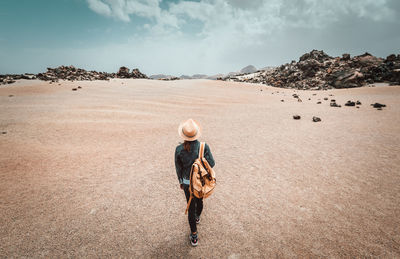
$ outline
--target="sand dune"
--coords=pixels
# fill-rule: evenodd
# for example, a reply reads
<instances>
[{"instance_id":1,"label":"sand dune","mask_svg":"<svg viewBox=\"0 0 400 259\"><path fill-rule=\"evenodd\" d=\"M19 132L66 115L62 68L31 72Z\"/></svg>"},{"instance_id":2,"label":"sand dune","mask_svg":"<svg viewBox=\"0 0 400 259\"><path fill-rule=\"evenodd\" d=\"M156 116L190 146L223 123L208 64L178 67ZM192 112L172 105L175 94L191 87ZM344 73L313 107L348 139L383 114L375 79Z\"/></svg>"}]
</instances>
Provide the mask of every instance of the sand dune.
<instances>
[{"instance_id":1,"label":"sand dune","mask_svg":"<svg viewBox=\"0 0 400 259\"><path fill-rule=\"evenodd\" d=\"M59 85L36 81L22 81L0 88L0 134L0 174L0 257L7 257L149 257L242 258L279 256L284 257L400 257L400 86L385 86L323 91L295 91L250 84L202 80L159 81L114 79L110 81L63 82ZM207 141L215 157L218 186L214 195L205 201L205 209L199 229L199 247L191 248L188 239L189 228L185 214L185 198L177 183L173 159L175 147L180 141L177 131L178 123L190 117L200 122L203 129L203 140ZM347 100L361 100L360 109L353 107L332 108L325 96L343 105ZM388 106L380 111L369 106L376 101ZM323 122L313 123L312 116L319 116ZM296 92L304 102L299 102L291 96ZM301 120L292 120L294 113L302 116ZM70 89L79 86L83 87L74 92Z\"/></svg>"}]
</instances>

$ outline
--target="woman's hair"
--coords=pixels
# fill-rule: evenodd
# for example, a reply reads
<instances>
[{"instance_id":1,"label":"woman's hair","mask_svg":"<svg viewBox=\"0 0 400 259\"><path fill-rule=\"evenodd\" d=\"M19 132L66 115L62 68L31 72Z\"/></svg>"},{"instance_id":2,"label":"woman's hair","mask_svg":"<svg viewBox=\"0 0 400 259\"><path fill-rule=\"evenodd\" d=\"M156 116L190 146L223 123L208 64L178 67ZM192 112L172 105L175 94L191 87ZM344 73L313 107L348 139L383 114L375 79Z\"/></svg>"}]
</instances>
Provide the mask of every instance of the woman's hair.
<instances>
[{"instance_id":1,"label":"woman's hair","mask_svg":"<svg viewBox=\"0 0 400 259\"><path fill-rule=\"evenodd\" d=\"M184 149L189 152L190 150L190 141L184 140L183 146L184 144Z\"/></svg>"}]
</instances>

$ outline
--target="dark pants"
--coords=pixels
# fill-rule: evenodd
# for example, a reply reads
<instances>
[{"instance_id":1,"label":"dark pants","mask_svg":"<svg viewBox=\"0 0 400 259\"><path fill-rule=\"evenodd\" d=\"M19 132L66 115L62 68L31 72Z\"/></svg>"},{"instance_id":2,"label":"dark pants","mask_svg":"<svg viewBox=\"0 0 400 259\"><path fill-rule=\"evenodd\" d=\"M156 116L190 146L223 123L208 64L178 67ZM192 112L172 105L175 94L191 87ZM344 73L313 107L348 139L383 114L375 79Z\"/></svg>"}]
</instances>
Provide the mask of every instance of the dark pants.
<instances>
[{"instance_id":1,"label":"dark pants","mask_svg":"<svg viewBox=\"0 0 400 259\"><path fill-rule=\"evenodd\" d=\"M193 197L191 203L189 207L188 214L188 219L190 227L192 233L197 232L196 221L196 216L200 216L203 208L203 199L200 199L196 197L193 195ZM184 190L187 202L188 202L190 197L189 186L185 185L184 186Z\"/></svg>"}]
</instances>

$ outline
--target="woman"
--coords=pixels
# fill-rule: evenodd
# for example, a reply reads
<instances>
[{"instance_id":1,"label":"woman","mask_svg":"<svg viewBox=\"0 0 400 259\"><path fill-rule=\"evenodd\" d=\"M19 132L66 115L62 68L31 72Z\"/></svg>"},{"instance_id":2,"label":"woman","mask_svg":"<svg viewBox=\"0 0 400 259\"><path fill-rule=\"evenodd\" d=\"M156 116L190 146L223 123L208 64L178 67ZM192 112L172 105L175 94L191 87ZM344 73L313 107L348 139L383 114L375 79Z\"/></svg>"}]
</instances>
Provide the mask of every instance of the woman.
<instances>
[{"instance_id":1,"label":"woman","mask_svg":"<svg viewBox=\"0 0 400 259\"><path fill-rule=\"evenodd\" d=\"M178 131L179 135L184 139L184 143L177 146L175 152L175 165L178 179L180 184L180 188L184 190L187 202L190 198L189 185L190 173L192 165L199 155L200 142L197 140L201 134L199 125L194 120L190 119L180 124ZM189 209L188 217L191 233L189 237L191 242L192 246L197 246L198 242L198 236L196 224L200 223L200 217L203 207L203 200L194 196L190 204ZM215 163L209 147L206 143L205 145L204 156L212 168L215 164Z\"/></svg>"}]
</instances>

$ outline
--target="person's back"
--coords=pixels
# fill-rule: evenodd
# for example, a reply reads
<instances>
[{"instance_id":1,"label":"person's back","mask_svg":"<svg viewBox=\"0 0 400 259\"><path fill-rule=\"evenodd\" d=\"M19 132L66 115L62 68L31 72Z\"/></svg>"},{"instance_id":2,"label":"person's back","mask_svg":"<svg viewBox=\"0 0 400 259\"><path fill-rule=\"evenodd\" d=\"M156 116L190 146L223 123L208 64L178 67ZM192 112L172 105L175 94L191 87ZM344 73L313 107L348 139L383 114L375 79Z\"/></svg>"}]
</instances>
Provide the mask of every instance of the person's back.
<instances>
[{"instance_id":1,"label":"person's back","mask_svg":"<svg viewBox=\"0 0 400 259\"><path fill-rule=\"evenodd\" d=\"M190 173L192 165L199 155L200 142L197 140L200 136L200 129L197 123L191 119L190 119L180 125L178 129L179 135L184 139L184 143L177 146L175 152L175 166L180 188L184 190L187 202L189 201L190 195L189 188L190 180ZM203 207L203 200L198 198L194 197L190 204L188 218L191 231L190 238L192 246L196 246L198 242L197 228L196 224L200 223L200 217ZM209 146L205 144L204 156L212 168L215 164L215 163Z\"/></svg>"}]
</instances>

